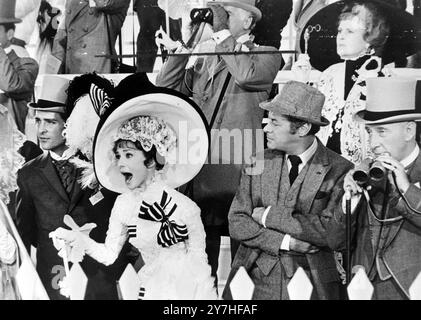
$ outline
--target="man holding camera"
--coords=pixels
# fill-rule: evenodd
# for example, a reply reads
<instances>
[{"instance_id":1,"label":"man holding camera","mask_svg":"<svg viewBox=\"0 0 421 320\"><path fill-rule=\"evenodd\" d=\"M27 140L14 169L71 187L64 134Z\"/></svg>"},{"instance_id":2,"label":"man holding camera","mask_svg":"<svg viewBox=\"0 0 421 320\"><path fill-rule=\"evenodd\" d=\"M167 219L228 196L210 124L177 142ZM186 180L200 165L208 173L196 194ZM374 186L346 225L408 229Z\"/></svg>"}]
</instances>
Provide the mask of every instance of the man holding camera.
<instances>
[{"instance_id":1,"label":"man holding camera","mask_svg":"<svg viewBox=\"0 0 421 320\"><path fill-rule=\"evenodd\" d=\"M370 147L376 161L369 167L364 163L347 174L344 181L344 188L348 193L351 200L352 223L355 247L352 258L353 272L357 271L359 267L363 267L374 287L374 299L409 299L409 288L421 270L421 157L420 150L416 140L416 121L421 121L421 81L396 78L378 78L367 80L367 109L357 113L354 118L364 123L368 133ZM344 243L345 217L344 210L338 210L328 229L333 249L343 249ZM367 173L368 181L359 178L356 173ZM380 175L373 172L383 168L384 174L383 182Z\"/></svg>"},{"instance_id":2,"label":"man holding camera","mask_svg":"<svg viewBox=\"0 0 421 320\"><path fill-rule=\"evenodd\" d=\"M256 22L260 20L262 15L254 0L235 0L233 1L216 1L208 3L213 13L213 33L212 37L216 44L215 52L232 53L197 58L193 67L186 70L189 56L170 56L158 75L156 82L158 86L173 88L191 96L203 111L212 131L209 161L195 179L191 188L193 192L193 199L200 206L207 236L207 251L212 270L212 275L216 276L221 235L228 235L228 211L239 183L242 164L249 159L259 146L263 150L263 135L261 123L264 111L258 107L259 103L268 99L273 83L281 64L282 58L275 48L255 45L251 34ZM189 53L193 50L185 45L178 47L176 53ZM228 140L228 152L224 153L224 147L219 146ZM231 138L240 135L241 141ZM266 50L269 54L257 54Z\"/></svg>"}]
</instances>

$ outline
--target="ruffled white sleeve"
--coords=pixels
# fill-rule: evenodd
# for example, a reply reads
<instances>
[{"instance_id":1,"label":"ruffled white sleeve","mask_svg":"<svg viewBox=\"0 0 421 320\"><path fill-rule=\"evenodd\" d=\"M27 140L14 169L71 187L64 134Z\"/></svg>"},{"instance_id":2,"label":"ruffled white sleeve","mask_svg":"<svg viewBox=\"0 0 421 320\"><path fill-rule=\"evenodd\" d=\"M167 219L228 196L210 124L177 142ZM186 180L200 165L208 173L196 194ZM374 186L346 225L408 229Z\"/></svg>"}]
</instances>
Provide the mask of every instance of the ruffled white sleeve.
<instances>
[{"instance_id":1,"label":"ruffled white sleeve","mask_svg":"<svg viewBox=\"0 0 421 320\"><path fill-rule=\"evenodd\" d=\"M11 264L15 261L16 257L16 243L13 238L6 229L1 220L0 221L0 261L6 264Z\"/></svg>"},{"instance_id":2,"label":"ruffled white sleeve","mask_svg":"<svg viewBox=\"0 0 421 320\"><path fill-rule=\"evenodd\" d=\"M86 253L99 262L105 265L110 265L114 263L128 237L127 224L127 199L125 200L123 196L117 198L111 214L105 243L99 243L86 236L84 240Z\"/></svg>"}]
</instances>

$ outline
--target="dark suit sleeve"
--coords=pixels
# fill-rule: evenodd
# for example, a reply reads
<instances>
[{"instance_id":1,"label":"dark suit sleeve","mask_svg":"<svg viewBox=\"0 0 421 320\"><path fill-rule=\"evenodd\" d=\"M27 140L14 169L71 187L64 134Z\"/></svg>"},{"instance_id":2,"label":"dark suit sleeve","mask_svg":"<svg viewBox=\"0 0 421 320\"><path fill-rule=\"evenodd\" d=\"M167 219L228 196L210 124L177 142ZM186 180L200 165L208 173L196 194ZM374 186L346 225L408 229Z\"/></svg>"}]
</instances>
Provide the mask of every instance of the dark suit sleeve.
<instances>
[{"instance_id":1,"label":"dark suit sleeve","mask_svg":"<svg viewBox=\"0 0 421 320\"><path fill-rule=\"evenodd\" d=\"M255 248L260 249L271 255L277 256L284 236L284 234L276 230L273 230L266 228L254 221L252 217L254 207L252 200L251 186L254 179L258 179L259 176L253 176L253 178L243 171L239 188L236 194L230 209L228 217L229 223L229 229L231 237L242 242L242 244L251 248Z\"/></svg>"},{"instance_id":2,"label":"dark suit sleeve","mask_svg":"<svg viewBox=\"0 0 421 320\"><path fill-rule=\"evenodd\" d=\"M17 229L29 254L31 244L36 246L37 227L35 219L35 207L32 200L31 196L24 181L25 178L22 176L22 172L19 172L17 181L19 189L17 193L16 219L16 223Z\"/></svg>"},{"instance_id":3,"label":"dark suit sleeve","mask_svg":"<svg viewBox=\"0 0 421 320\"><path fill-rule=\"evenodd\" d=\"M421 189L412 184L410 186L404 195L408 203L407 204L403 198L400 198L396 206L397 212L403 216L413 224L421 229ZM408 204L411 206L409 208Z\"/></svg>"}]
</instances>

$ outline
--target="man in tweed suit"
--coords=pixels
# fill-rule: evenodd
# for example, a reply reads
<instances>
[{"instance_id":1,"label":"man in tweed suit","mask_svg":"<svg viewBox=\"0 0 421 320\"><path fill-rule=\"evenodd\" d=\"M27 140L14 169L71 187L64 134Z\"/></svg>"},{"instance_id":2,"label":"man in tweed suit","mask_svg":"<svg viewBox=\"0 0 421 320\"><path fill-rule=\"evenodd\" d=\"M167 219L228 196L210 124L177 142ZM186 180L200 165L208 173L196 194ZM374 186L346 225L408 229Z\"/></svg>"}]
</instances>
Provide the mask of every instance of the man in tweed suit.
<instances>
[{"instance_id":1,"label":"man in tweed suit","mask_svg":"<svg viewBox=\"0 0 421 320\"><path fill-rule=\"evenodd\" d=\"M244 266L255 285L253 299L260 300L275 299L288 299L287 286L298 267L302 267L312 281L314 287L312 299L339 299L339 279L333 251L328 248L325 225L332 217L343 194L341 185L344 176L352 167L351 163L322 145L315 135L321 126L328 125L328 121L321 116L321 111L325 98L318 90L300 82L290 81L273 101L260 104L261 108L269 111L269 122L264 130L267 134L267 144L269 149L264 152L264 173L254 173L252 168L244 168L240 185L229 213L230 236L242 243L235 257L224 294L225 298L230 299L229 284L240 266Z\"/></svg>"}]
</instances>

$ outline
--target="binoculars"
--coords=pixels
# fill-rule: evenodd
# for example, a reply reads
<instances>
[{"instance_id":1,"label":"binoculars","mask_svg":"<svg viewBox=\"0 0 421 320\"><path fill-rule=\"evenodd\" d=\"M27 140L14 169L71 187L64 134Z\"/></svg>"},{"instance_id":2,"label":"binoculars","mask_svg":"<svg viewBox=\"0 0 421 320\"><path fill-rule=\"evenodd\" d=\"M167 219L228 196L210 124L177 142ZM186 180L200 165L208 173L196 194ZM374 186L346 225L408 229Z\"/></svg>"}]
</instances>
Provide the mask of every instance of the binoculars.
<instances>
[{"instance_id":1,"label":"binoculars","mask_svg":"<svg viewBox=\"0 0 421 320\"><path fill-rule=\"evenodd\" d=\"M387 169L383 166L381 162L370 159L365 159L362 163L355 168L355 172L353 174L353 178L356 183L361 186L366 186L378 183L383 181L387 176Z\"/></svg>"},{"instance_id":2,"label":"binoculars","mask_svg":"<svg viewBox=\"0 0 421 320\"><path fill-rule=\"evenodd\" d=\"M211 9L209 8L194 8L196 9L192 9L190 13L190 17L193 24L195 24L203 22L210 23L208 24L213 25L213 13Z\"/></svg>"}]
</instances>

